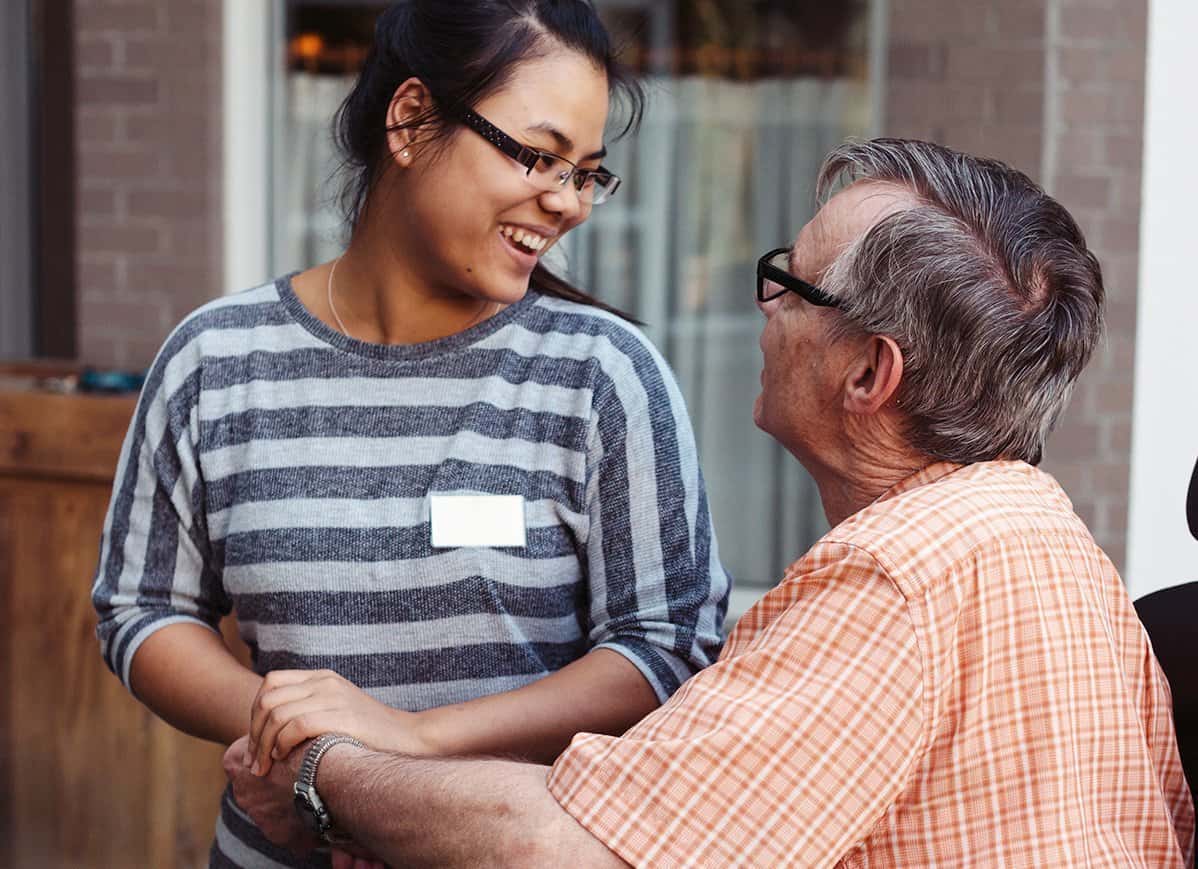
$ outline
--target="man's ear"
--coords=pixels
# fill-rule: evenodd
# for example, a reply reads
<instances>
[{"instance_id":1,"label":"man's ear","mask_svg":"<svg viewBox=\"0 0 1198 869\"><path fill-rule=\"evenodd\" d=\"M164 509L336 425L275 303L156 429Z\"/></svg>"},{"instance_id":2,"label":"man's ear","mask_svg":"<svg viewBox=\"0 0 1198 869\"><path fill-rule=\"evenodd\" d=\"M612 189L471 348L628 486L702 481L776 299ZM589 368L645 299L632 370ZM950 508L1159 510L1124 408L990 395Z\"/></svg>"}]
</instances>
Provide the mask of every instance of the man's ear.
<instances>
[{"instance_id":1,"label":"man's ear","mask_svg":"<svg viewBox=\"0 0 1198 869\"><path fill-rule=\"evenodd\" d=\"M875 414L896 394L902 377L904 364L902 352L894 340L885 335L870 335L864 342L846 378L844 406L847 412L865 415Z\"/></svg>"},{"instance_id":2,"label":"man's ear","mask_svg":"<svg viewBox=\"0 0 1198 869\"><path fill-rule=\"evenodd\" d=\"M411 77L402 83L395 91L387 110L386 119L388 148L393 160L403 167L411 164L413 153L411 149L416 137L416 128L410 125L427 115L433 107L431 94L426 86L419 78Z\"/></svg>"}]
</instances>

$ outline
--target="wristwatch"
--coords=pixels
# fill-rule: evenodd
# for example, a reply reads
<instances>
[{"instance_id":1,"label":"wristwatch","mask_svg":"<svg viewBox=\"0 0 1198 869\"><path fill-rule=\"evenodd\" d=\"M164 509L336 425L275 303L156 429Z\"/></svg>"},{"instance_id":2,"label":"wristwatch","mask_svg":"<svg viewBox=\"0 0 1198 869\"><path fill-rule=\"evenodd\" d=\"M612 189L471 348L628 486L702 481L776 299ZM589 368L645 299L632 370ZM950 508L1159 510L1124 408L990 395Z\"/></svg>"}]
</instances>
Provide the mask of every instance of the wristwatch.
<instances>
[{"instance_id":1,"label":"wristwatch","mask_svg":"<svg viewBox=\"0 0 1198 869\"><path fill-rule=\"evenodd\" d=\"M359 740L346 734L326 733L314 740L305 753L294 788L294 803L297 813L308 828L327 842L337 844L339 840L335 836L331 817L315 786L318 767L325 754L335 745L346 743L361 748L366 748Z\"/></svg>"}]
</instances>

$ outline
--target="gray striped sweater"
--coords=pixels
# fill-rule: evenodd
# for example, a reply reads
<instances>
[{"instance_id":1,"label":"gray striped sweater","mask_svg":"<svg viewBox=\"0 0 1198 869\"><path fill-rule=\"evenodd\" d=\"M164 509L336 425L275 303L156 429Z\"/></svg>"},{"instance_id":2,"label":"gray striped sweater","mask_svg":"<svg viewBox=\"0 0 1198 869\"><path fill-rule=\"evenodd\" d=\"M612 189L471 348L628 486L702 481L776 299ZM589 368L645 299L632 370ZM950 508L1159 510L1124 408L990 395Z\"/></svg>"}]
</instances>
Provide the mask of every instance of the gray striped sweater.
<instances>
[{"instance_id":1,"label":"gray striped sweater","mask_svg":"<svg viewBox=\"0 0 1198 869\"><path fill-rule=\"evenodd\" d=\"M259 674L280 668L333 669L387 704L415 711L521 687L602 646L620 653L638 667L662 700L718 654L729 580L720 565L690 424L677 386L659 353L629 324L596 309L529 292L525 299L464 333L416 346L383 346L358 342L329 328L303 308L287 279L208 304L189 317L169 338L151 370L121 455L93 590L101 649L110 668L127 684L132 657L148 635L172 623L196 622L213 628L232 608ZM432 493L523 496L526 538L524 547L431 547L429 497ZM308 865L269 846L226 795L213 854L214 865Z\"/></svg>"}]
</instances>

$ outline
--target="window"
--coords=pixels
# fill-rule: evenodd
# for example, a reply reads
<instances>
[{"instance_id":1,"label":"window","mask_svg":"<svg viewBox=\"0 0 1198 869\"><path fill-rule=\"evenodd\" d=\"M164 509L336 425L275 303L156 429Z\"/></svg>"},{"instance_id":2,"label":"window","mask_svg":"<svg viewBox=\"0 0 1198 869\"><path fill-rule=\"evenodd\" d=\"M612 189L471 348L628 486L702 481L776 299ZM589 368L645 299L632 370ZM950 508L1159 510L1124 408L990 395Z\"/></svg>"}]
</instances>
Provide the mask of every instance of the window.
<instances>
[{"instance_id":1,"label":"window","mask_svg":"<svg viewBox=\"0 0 1198 869\"><path fill-rule=\"evenodd\" d=\"M814 210L814 178L822 155L849 135L867 135L877 122L876 89L879 0L854 0L833 4L812 0L599 0L597 6L649 89L650 102L640 133L610 144L608 164L625 179L617 196L564 241L557 261L579 285L642 318L679 377L695 426L724 562L743 591L734 611L777 581L786 565L805 550L826 527L814 485L794 460L751 423L761 363L757 342L761 321L753 303L754 260L764 251L788 243ZM331 116L348 88L368 43L379 4L288 1L278 36L287 69L276 89L282 116L276 141L274 271L300 268L334 257L344 244L329 178L336 165L329 132Z\"/></svg>"},{"instance_id":2,"label":"window","mask_svg":"<svg viewBox=\"0 0 1198 869\"><path fill-rule=\"evenodd\" d=\"M50 357L67 360L75 355L74 43L69 0L14 0L0 18L0 99L4 107L5 133L0 145L0 252L4 267L0 274L0 358Z\"/></svg>"}]
</instances>

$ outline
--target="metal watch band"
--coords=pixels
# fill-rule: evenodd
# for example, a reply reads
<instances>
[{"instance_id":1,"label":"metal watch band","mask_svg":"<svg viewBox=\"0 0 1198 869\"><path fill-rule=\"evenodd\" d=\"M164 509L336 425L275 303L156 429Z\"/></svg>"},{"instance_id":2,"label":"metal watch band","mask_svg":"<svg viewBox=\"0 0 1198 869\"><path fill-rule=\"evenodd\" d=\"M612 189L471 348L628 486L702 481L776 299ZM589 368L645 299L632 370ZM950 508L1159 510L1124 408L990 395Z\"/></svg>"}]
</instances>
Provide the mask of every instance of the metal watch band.
<instances>
[{"instance_id":1,"label":"metal watch band","mask_svg":"<svg viewBox=\"0 0 1198 869\"><path fill-rule=\"evenodd\" d=\"M351 744L359 748L365 748L364 744L350 735L335 733L326 733L317 738L309 747L304 756L294 789L298 801L296 807L302 807L301 814L307 814L311 816L309 820L315 831L328 841L333 841L330 837L332 830L331 819L315 787L316 778L319 765L325 754L333 747L340 744Z\"/></svg>"},{"instance_id":2,"label":"metal watch band","mask_svg":"<svg viewBox=\"0 0 1198 869\"><path fill-rule=\"evenodd\" d=\"M351 744L359 748L365 748L364 744L354 737L346 734L327 733L318 737L309 747L303 759L296 782L306 787L314 786L318 767L320 762L329 749L336 745L346 743Z\"/></svg>"}]
</instances>

